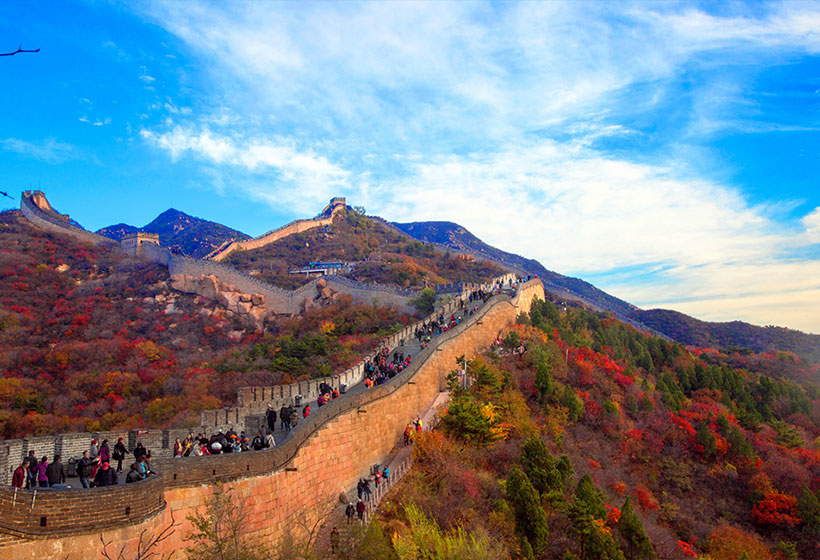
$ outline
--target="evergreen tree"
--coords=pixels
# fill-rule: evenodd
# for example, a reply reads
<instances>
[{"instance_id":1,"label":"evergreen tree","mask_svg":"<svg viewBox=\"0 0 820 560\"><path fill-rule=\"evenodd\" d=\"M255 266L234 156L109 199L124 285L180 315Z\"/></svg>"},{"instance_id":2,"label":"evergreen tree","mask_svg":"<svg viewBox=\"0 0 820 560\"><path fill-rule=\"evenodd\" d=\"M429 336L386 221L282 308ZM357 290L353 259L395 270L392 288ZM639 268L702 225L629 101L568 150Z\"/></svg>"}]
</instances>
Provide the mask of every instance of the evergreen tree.
<instances>
[{"instance_id":1,"label":"evergreen tree","mask_svg":"<svg viewBox=\"0 0 820 560\"><path fill-rule=\"evenodd\" d=\"M563 483L563 477L556 467L556 462L544 443L539 436L532 436L525 443L522 449L521 462L523 470L536 490L542 494L552 490L561 490Z\"/></svg>"},{"instance_id":2,"label":"evergreen tree","mask_svg":"<svg viewBox=\"0 0 820 560\"><path fill-rule=\"evenodd\" d=\"M706 459L711 459L715 457L717 451L716 442L717 444L716 437L711 432L706 423L702 423L698 428L695 439L695 442L704 448L703 454Z\"/></svg>"},{"instance_id":3,"label":"evergreen tree","mask_svg":"<svg viewBox=\"0 0 820 560\"><path fill-rule=\"evenodd\" d=\"M606 519L607 515L607 511L604 507L601 494L595 486L589 474L585 474L580 480L576 486L574 507L585 512L590 514L593 518Z\"/></svg>"},{"instance_id":4,"label":"evergreen tree","mask_svg":"<svg viewBox=\"0 0 820 560\"><path fill-rule=\"evenodd\" d=\"M542 352L538 357L539 358L536 365L536 374L534 384L538 392L539 399L542 404L546 403L547 398L552 395L554 389L554 385L552 380L551 367L548 356Z\"/></svg>"},{"instance_id":5,"label":"evergreen tree","mask_svg":"<svg viewBox=\"0 0 820 560\"><path fill-rule=\"evenodd\" d=\"M539 554L545 549L548 543L548 527L546 514L540 503L540 499L538 493L527 477L519 468L514 467L506 482L506 489L507 497L513 507L518 531L529 543L534 551Z\"/></svg>"},{"instance_id":6,"label":"evergreen tree","mask_svg":"<svg viewBox=\"0 0 820 560\"><path fill-rule=\"evenodd\" d=\"M639 518L637 516L631 504L631 500L628 496L621 510L621 514L618 522L617 527L619 533L625 542L629 551L629 555L630 559L641 560L650 560L656 558L656 554Z\"/></svg>"},{"instance_id":7,"label":"evergreen tree","mask_svg":"<svg viewBox=\"0 0 820 560\"><path fill-rule=\"evenodd\" d=\"M565 385L562 397L562 405L568 408L569 414L569 418L573 421L579 420L583 415L583 405L570 385Z\"/></svg>"},{"instance_id":8,"label":"evergreen tree","mask_svg":"<svg viewBox=\"0 0 820 560\"><path fill-rule=\"evenodd\" d=\"M816 535L820 534L820 500L808 487L804 485L797 502L798 508L798 514L803 523L803 531L810 535Z\"/></svg>"}]
</instances>

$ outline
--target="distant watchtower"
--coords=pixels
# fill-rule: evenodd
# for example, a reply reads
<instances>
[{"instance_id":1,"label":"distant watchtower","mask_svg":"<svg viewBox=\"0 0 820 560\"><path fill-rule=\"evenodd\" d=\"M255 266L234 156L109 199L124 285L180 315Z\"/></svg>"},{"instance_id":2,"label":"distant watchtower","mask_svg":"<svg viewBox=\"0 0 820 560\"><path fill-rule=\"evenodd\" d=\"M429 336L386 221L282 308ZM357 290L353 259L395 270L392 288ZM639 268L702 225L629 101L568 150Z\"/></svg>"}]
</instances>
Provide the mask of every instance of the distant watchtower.
<instances>
[{"instance_id":1,"label":"distant watchtower","mask_svg":"<svg viewBox=\"0 0 820 560\"><path fill-rule=\"evenodd\" d=\"M323 210L318 217L331 217L337 213L341 212L346 210L346 199L343 197L335 197L330 200L330 202Z\"/></svg>"},{"instance_id":2,"label":"distant watchtower","mask_svg":"<svg viewBox=\"0 0 820 560\"><path fill-rule=\"evenodd\" d=\"M143 232L133 232L122 237L121 244L121 248L127 255L135 257L142 256L143 249L141 247L143 244L148 243L155 245L159 247L160 243L158 234Z\"/></svg>"}]
</instances>

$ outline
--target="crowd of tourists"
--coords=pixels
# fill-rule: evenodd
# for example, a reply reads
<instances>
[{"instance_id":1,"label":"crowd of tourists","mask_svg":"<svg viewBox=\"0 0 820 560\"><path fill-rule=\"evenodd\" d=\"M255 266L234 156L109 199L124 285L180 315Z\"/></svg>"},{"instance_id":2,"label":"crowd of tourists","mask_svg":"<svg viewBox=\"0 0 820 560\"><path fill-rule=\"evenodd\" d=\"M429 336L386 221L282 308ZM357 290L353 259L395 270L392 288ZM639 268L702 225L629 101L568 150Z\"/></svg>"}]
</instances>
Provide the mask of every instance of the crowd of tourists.
<instances>
[{"instance_id":1,"label":"crowd of tourists","mask_svg":"<svg viewBox=\"0 0 820 560\"><path fill-rule=\"evenodd\" d=\"M97 439L92 439L89 448L83 451L80 459L73 462L82 488L111 486L119 484L119 476L122 471L122 464L127 454L133 454L134 460L125 478L126 484L142 480L155 473L150 469L151 453L139 442L133 451L128 450L121 436L112 449L105 438L99 445ZM56 454L50 462L46 454L38 460L35 451L31 451L15 470L12 477L12 486L20 489L51 488L67 488L67 471L60 454ZM113 461L117 461L117 466L113 467Z\"/></svg>"}]
</instances>

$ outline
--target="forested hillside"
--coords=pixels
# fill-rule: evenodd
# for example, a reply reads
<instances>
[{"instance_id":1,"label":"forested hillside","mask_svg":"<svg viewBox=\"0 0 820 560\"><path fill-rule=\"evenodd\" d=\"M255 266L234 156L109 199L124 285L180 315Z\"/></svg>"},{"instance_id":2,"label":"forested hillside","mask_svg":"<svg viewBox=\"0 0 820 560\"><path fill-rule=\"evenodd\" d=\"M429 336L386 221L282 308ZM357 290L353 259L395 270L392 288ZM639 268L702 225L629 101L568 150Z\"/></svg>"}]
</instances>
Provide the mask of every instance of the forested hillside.
<instances>
[{"instance_id":1,"label":"forested hillside","mask_svg":"<svg viewBox=\"0 0 820 560\"><path fill-rule=\"evenodd\" d=\"M673 310L654 309L650 310L635 310L631 316L641 323L661 332L684 344L705 347L738 348L746 348L755 352L790 351L806 359L820 362L820 335L809 334L787 328L771 326L761 327L740 321L722 322L705 322Z\"/></svg>"},{"instance_id":2,"label":"forested hillside","mask_svg":"<svg viewBox=\"0 0 820 560\"><path fill-rule=\"evenodd\" d=\"M249 334L212 301L170 291L165 267L125 257L119 250L87 245L64 236L49 234L32 226L17 210L0 213L0 439L73 431L145 427L184 427L198 424L198 411L234 404L237 388L245 385L287 383L339 371L359 360L362 353L374 348L379 339L411 319L392 309L354 303L348 298L295 319L281 320L266 333Z\"/></svg>"},{"instance_id":3,"label":"forested hillside","mask_svg":"<svg viewBox=\"0 0 820 560\"><path fill-rule=\"evenodd\" d=\"M376 549L380 558L472 558L603 559L708 558L716 560L817 558L820 553L820 387L815 381L819 366L803 364L794 354L726 353L682 346L640 333L618 321L577 308L561 314L551 302L541 302L503 335L502 345L466 364L471 386L464 390L455 375L450 376L452 399L436 431L418 436L413 453L415 466L381 508L378 523L359 547L363 559Z\"/></svg>"},{"instance_id":4,"label":"forested hillside","mask_svg":"<svg viewBox=\"0 0 820 560\"><path fill-rule=\"evenodd\" d=\"M306 277L288 274L289 269L305 266L314 261L344 261L357 263L353 271L344 276L364 282L374 282L406 288L421 288L426 285L464 281L479 282L504 274L504 268L484 260L463 259L400 233L381 222L349 210L345 215L337 216L332 225L289 236L259 249L235 252L224 263L257 275L261 279L287 289L295 288L307 281Z\"/></svg>"}]
</instances>

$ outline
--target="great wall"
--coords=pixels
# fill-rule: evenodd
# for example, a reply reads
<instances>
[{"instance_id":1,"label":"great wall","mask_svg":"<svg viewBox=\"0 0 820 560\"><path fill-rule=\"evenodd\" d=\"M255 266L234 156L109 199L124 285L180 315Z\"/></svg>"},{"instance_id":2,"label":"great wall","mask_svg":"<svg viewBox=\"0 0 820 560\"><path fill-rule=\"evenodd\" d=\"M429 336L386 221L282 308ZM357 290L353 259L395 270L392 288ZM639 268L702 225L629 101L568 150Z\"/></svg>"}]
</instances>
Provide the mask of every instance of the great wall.
<instances>
[{"instance_id":1,"label":"great wall","mask_svg":"<svg viewBox=\"0 0 820 560\"><path fill-rule=\"evenodd\" d=\"M157 552L161 554L180 549L190 526L186 515L201 511L218 486L233 489L249 510L248 533L270 545L318 520L342 493L391 451L408 420L429 405L445 387L445 377L459 355L473 356L493 342L535 298L544 298L543 284L536 280L520 285L514 297L496 295L459 326L433 339L409 368L385 384L355 395L345 395L311 414L285 443L271 450L243 454L171 459L169 443L190 430L137 430L88 434L69 434L0 442L0 474L10 476L12 464L32 449L37 453L71 455L87 448L90 437L113 439L124 437L132 447L137 439L157 451L152 467L161 474L134 485L104 488L26 491L0 488L0 555L22 559L62 558L70 560L82 558L100 546L100 539L134 550L143 534L157 533L174 521L180 524ZM267 405L291 404L298 394L307 401L317 398L319 383L357 385L363 378L363 362L331 378L280 386L240 388L236 407L201 413L201 431L232 427L253 433L262 422ZM69 234L92 243L117 244L54 216L25 196L21 208L29 221L51 232ZM136 242L134 249L139 255L172 268L174 261L185 260L154 244ZM473 286L452 285L446 290L458 294L434 314L453 312ZM394 349L410 338L418 323L407 326L382 342ZM493 280L512 283L514 273ZM88 507L98 502L104 507Z\"/></svg>"}]
</instances>

